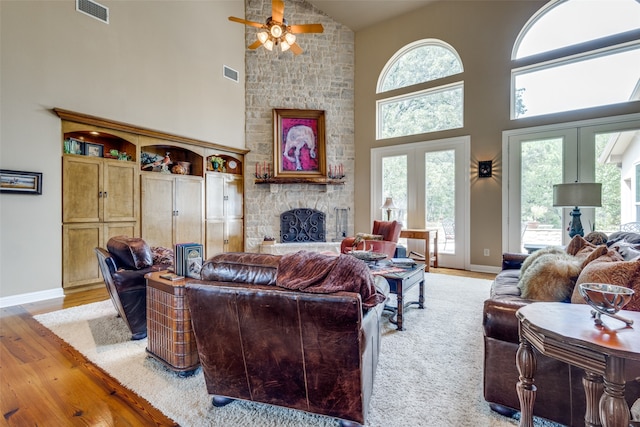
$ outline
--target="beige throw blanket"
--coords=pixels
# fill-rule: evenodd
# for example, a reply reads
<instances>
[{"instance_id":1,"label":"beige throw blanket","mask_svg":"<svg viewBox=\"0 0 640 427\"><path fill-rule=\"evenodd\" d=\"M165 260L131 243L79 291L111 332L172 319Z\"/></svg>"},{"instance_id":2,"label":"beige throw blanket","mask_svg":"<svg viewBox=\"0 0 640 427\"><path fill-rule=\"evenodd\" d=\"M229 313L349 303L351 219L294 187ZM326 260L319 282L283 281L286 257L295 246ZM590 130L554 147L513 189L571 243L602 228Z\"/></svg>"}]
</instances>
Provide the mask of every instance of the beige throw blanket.
<instances>
[{"instance_id":1,"label":"beige throw blanket","mask_svg":"<svg viewBox=\"0 0 640 427\"><path fill-rule=\"evenodd\" d=\"M289 289L312 293L332 293L341 291L356 292L361 295L364 308L371 308L386 300L385 296L378 292L375 286L373 277L367 265L353 256L342 254L338 256L305 251L283 255L279 262L276 280L278 286Z\"/></svg>"}]
</instances>

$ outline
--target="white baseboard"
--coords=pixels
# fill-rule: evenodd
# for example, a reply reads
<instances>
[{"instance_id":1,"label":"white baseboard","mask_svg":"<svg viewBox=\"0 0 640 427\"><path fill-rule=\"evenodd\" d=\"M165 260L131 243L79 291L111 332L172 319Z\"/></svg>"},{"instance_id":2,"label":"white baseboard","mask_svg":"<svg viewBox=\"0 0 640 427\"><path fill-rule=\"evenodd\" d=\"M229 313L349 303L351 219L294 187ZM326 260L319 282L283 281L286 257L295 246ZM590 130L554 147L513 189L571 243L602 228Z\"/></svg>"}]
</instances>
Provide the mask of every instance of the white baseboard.
<instances>
[{"instance_id":1,"label":"white baseboard","mask_svg":"<svg viewBox=\"0 0 640 427\"><path fill-rule=\"evenodd\" d=\"M482 265L473 265L473 264L468 267L470 271L486 273L498 274L501 270L501 267Z\"/></svg>"},{"instance_id":2,"label":"white baseboard","mask_svg":"<svg viewBox=\"0 0 640 427\"><path fill-rule=\"evenodd\" d=\"M5 297L0 297L0 308L8 307L12 306L19 305L36 302L55 298L64 297L64 293L62 288L56 288L49 290L34 292Z\"/></svg>"}]
</instances>

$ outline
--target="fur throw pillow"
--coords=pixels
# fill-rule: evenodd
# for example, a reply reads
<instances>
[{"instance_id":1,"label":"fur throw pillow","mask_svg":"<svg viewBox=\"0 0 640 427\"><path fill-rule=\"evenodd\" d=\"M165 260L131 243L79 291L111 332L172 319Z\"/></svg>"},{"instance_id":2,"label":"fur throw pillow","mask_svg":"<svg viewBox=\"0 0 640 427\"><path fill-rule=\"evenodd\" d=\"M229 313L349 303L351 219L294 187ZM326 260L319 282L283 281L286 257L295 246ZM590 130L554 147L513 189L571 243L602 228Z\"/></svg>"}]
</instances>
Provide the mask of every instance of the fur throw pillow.
<instances>
[{"instance_id":1,"label":"fur throw pillow","mask_svg":"<svg viewBox=\"0 0 640 427\"><path fill-rule=\"evenodd\" d=\"M522 262L520 270L520 276L524 275L529 266L533 264L538 258L544 256L548 254L563 254L566 252L562 248L554 246L549 246L538 250L534 252L530 255Z\"/></svg>"},{"instance_id":2,"label":"fur throw pillow","mask_svg":"<svg viewBox=\"0 0 640 427\"><path fill-rule=\"evenodd\" d=\"M521 290L521 296L524 298L539 301L553 301L557 302L568 301L571 296L575 283L580 273L581 265L581 261L557 248L537 251L528 258L534 258L528 265L521 274L518 286ZM540 252L536 257L532 257Z\"/></svg>"},{"instance_id":3,"label":"fur throw pillow","mask_svg":"<svg viewBox=\"0 0 640 427\"><path fill-rule=\"evenodd\" d=\"M630 302L623 308L626 310L640 311L640 261L602 262L595 261L589 264L583 269L578 278L571 299L571 303L585 303L584 299L579 292L578 284L587 283L602 283L628 287L636 291Z\"/></svg>"},{"instance_id":4,"label":"fur throw pillow","mask_svg":"<svg viewBox=\"0 0 640 427\"><path fill-rule=\"evenodd\" d=\"M586 235L584 238L586 241L595 245L602 245L607 243L608 238L606 234L602 232L597 231L593 231Z\"/></svg>"}]
</instances>

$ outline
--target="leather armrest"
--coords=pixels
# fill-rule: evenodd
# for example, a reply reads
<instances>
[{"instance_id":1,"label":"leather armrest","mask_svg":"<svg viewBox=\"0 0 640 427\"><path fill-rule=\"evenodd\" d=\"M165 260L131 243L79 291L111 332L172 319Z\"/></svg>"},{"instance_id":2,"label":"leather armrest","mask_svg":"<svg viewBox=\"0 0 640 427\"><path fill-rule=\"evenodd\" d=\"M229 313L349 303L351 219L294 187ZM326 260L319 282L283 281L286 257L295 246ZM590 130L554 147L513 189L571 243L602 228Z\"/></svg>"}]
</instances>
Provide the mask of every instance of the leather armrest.
<instances>
[{"instance_id":1,"label":"leather armrest","mask_svg":"<svg viewBox=\"0 0 640 427\"><path fill-rule=\"evenodd\" d=\"M483 319L483 323L484 335L499 340L514 343L519 343L518 320L515 314L518 309L528 304L528 302L518 297L506 298L498 300L494 299L489 299L484 302Z\"/></svg>"},{"instance_id":2,"label":"leather armrest","mask_svg":"<svg viewBox=\"0 0 640 427\"><path fill-rule=\"evenodd\" d=\"M127 270L121 269L113 273L112 277L118 293L134 290L146 288L146 280L144 276L148 273L163 270L165 266L161 265L154 265L150 267L138 270Z\"/></svg>"}]
</instances>

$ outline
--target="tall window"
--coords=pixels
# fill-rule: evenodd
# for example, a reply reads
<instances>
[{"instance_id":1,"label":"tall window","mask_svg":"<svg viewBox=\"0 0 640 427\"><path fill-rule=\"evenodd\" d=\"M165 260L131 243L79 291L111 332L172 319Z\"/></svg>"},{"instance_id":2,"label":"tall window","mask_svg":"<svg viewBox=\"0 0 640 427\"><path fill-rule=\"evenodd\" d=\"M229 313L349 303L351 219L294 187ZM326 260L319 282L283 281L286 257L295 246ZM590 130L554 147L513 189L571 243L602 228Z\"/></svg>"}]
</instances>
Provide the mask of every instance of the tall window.
<instances>
[{"instance_id":1,"label":"tall window","mask_svg":"<svg viewBox=\"0 0 640 427\"><path fill-rule=\"evenodd\" d=\"M515 43L512 58L516 67L512 71L512 118L521 118L638 100L638 86L640 82L640 3L635 0L616 0L604 1L582 0L556 0L544 7L526 24Z\"/></svg>"},{"instance_id":2,"label":"tall window","mask_svg":"<svg viewBox=\"0 0 640 427\"><path fill-rule=\"evenodd\" d=\"M462 63L456 51L449 45L439 40L427 39L412 43L399 50L388 62L379 77L377 88L377 94L386 94L390 91L394 91L394 95L381 97L377 102L377 139L391 138L463 127L463 82L444 83L442 79L463 73Z\"/></svg>"}]
</instances>

